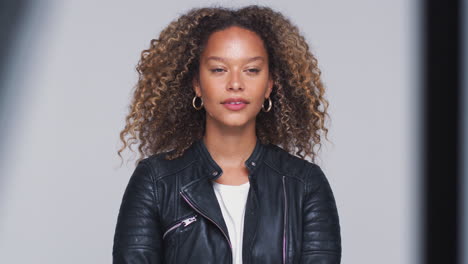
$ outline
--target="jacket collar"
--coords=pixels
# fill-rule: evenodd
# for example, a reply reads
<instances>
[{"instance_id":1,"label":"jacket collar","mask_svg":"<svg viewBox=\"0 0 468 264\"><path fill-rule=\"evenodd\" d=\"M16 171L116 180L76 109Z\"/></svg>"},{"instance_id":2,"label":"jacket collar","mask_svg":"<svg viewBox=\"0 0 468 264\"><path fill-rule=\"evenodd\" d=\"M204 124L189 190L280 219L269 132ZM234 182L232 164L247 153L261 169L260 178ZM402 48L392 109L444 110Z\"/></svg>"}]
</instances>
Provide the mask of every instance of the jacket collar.
<instances>
[{"instance_id":1,"label":"jacket collar","mask_svg":"<svg viewBox=\"0 0 468 264\"><path fill-rule=\"evenodd\" d=\"M198 155L200 172L203 173L200 177L189 183L183 186L181 186L180 193L190 206L203 215L218 226L225 236L228 237L228 231L227 226L222 215L222 212L213 189L211 181L216 179L221 176L223 172L219 165L214 161L201 138L193 143L194 154ZM257 137L256 144L254 150L246 161L245 164L249 171L249 180L252 180L256 170L262 162L267 147L261 143ZM249 204L248 200L246 206L249 207L256 208L258 203L254 193ZM251 182L251 189L255 189L255 182ZM248 213L248 217L252 217L254 216ZM249 218L249 221L254 221L253 219ZM207 176L205 178L205 172Z\"/></svg>"},{"instance_id":2,"label":"jacket collar","mask_svg":"<svg viewBox=\"0 0 468 264\"><path fill-rule=\"evenodd\" d=\"M210 154L203 140L204 139L199 139L194 142L194 146L199 155L199 160L204 169L209 175L210 180L214 180L220 177L223 172L221 168L214 160ZM261 163L263 159L266 146L260 142L257 136L256 140L256 144L251 154L244 163L249 171L249 178L254 175L254 171L258 168Z\"/></svg>"}]
</instances>

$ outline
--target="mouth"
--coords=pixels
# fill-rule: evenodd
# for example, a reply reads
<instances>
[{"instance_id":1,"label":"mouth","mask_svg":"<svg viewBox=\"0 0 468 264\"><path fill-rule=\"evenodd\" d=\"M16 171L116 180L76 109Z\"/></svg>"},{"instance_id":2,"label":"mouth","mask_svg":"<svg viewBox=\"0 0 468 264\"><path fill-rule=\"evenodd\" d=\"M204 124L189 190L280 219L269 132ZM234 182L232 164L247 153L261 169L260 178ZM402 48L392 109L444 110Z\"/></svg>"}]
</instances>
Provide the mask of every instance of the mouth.
<instances>
[{"instance_id":1,"label":"mouth","mask_svg":"<svg viewBox=\"0 0 468 264\"><path fill-rule=\"evenodd\" d=\"M236 111L240 110L244 108L249 104L245 102L241 102L237 101L238 102L229 102L221 103L225 106L224 107L232 111Z\"/></svg>"},{"instance_id":2,"label":"mouth","mask_svg":"<svg viewBox=\"0 0 468 264\"><path fill-rule=\"evenodd\" d=\"M236 105L243 104L249 104L245 102L228 102L226 103L221 103L224 104Z\"/></svg>"},{"instance_id":3,"label":"mouth","mask_svg":"<svg viewBox=\"0 0 468 264\"><path fill-rule=\"evenodd\" d=\"M246 100L242 98L229 98L220 103L223 104L230 104L235 105L242 104L246 104L250 103Z\"/></svg>"}]
</instances>

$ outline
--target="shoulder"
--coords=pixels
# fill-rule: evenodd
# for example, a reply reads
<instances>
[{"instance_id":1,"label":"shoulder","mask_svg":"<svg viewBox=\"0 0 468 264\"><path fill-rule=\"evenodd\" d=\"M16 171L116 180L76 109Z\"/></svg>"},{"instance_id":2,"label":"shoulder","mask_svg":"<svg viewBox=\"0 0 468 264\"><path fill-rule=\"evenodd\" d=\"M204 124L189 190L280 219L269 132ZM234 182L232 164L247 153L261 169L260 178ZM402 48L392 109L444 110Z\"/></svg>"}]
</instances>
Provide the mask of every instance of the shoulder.
<instances>
[{"instance_id":1,"label":"shoulder","mask_svg":"<svg viewBox=\"0 0 468 264\"><path fill-rule=\"evenodd\" d=\"M301 180L306 183L314 185L319 183L324 180L325 176L320 166L314 163L296 156L286 151L280 147L276 145L272 144L268 144L267 147L268 150L265 159L265 163L272 168L276 170L280 173L284 175L297 178Z\"/></svg>"},{"instance_id":2,"label":"shoulder","mask_svg":"<svg viewBox=\"0 0 468 264\"><path fill-rule=\"evenodd\" d=\"M140 163L145 164L151 171L155 181L163 177L176 173L176 172L185 168L191 164L196 161L193 155L188 155L188 153L193 150L189 149L181 156L175 159L171 160L166 159L166 155L171 153L174 151L168 151L154 154L140 161Z\"/></svg>"}]
</instances>

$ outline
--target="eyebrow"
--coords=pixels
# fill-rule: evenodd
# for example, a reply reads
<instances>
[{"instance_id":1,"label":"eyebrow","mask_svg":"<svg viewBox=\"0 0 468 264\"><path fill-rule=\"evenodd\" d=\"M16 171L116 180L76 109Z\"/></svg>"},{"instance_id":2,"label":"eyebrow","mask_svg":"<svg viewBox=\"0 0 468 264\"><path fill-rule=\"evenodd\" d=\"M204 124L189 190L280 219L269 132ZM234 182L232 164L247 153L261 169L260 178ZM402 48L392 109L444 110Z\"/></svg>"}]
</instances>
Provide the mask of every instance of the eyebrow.
<instances>
[{"instance_id":1,"label":"eyebrow","mask_svg":"<svg viewBox=\"0 0 468 264\"><path fill-rule=\"evenodd\" d=\"M226 62L226 59L221 57L215 56L211 56L207 58L206 61L213 60L217 61ZM255 56L257 57L252 57L248 59L247 58L247 62L251 62L257 60L262 60L263 62L264 58L263 56Z\"/></svg>"}]
</instances>

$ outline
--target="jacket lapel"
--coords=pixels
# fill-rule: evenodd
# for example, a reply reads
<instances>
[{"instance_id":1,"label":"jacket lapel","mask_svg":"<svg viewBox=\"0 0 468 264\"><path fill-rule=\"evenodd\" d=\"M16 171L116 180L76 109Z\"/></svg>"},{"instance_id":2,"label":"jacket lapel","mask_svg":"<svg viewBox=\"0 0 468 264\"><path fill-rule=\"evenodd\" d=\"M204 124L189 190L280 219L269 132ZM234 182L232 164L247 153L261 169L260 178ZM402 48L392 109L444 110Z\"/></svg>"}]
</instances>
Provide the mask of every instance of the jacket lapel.
<instances>
[{"instance_id":1,"label":"jacket lapel","mask_svg":"<svg viewBox=\"0 0 468 264\"><path fill-rule=\"evenodd\" d=\"M202 175L198 175L197 179L181 187L180 194L185 201L196 211L216 225L223 233L232 248L231 242L229 238L227 226L224 220L223 215L211 182L221 176L223 172L217 163L213 160L202 139L194 142L195 155L198 154L200 170L196 170ZM246 206L246 211L244 229L244 244L249 245L252 239L247 235L255 233L256 225L258 216L255 209L258 207L258 200L256 196L256 183L254 173L261 161L264 147L257 138L256 146L250 157L246 160L245 164L249 171L250 188Z\"/></svg>"},{"instance_id":2,"label":"jacket lapel","mask_svg":"<svg viewBox=\"0 0 468 264\"><path fill-rule=\"evenodd\" d=\"M182 188L181 193L182 196L190 206L221 229L221 230L231 244L229 237L228 232L227 226L222 215L222 212L213 189L211 181L209 177L205 177L194 182L190 183Z\"/></svg>"}]
</instances>

